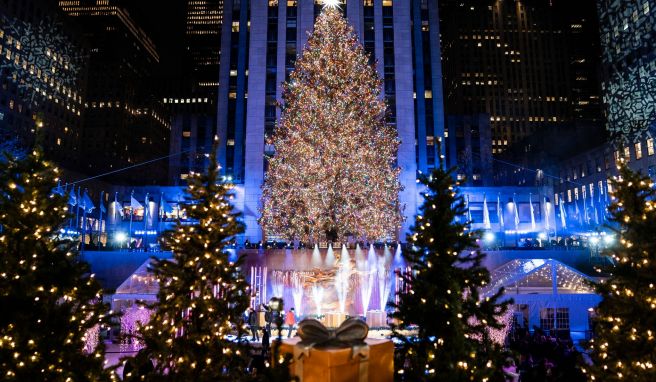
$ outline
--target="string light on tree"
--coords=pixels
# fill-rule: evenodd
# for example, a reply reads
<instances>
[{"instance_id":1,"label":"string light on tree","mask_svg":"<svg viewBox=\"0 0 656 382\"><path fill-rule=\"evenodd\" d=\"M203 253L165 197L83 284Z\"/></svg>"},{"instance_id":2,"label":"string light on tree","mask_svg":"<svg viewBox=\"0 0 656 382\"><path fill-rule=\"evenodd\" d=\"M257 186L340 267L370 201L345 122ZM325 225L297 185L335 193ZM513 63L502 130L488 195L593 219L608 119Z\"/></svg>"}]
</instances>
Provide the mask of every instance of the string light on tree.
<instances>
[{"instance_id":1,"label":"string light on tree","mask_svg":"<svg viewBox=\"0 0 656 382\"><path fill-rule=\"evenodd\" d=\"M397 323L392 325L393 336L401 341L400 362L395 362L397 373L409 381L442 381L489 380L495 371L490 365L498 365L501 360L499 337L504 335L508 324L507 308L510 301L499 302L504 289L499 289L482 298L480 290L490 283L490 274L482 264L484 256L477 248L477 235L469 231L465 224L456 222L456 217L464 216L466 212L464 198L460 195L450 172L437 169L429 176L424 176L420 179L427 187L424 197L424 203L419 212L412 233L407 237L412 246L404 255L413 270L399 275L405 287L398 291L397 302L390 306L396 310L391 316ZM416 325L417 335L410 335L406 332L410 325Z\"/></svg>"},{"instance_id":2,"label":"string light on tree","mask_svg":"<svg viewBox=\"0 0 656 382\"><path fill-rule=\"evenodd\" d=\"M36 150L21 161L7 155L0 162L0 255L0 305L3 309L0 319L0 379L12 381L109 381L116 377L112 372L104 369L104 343L98 339L100 329L106 327L110 317L108 307L102 303L102 291L88 265L81 260L77 249L78 241L61 238L59 234L69 218L66 198L52 192L57 183L58 170L43 160L41 152Z\"/></svg>"},{"instance_id":3,"label":"string light on tree","mask_svg":"<svg viewBox=\"0 0 656 382\"><path fill-rule=\"evenodd\" d=\"M656 288L656 241L652 238L656 228L656 191L651 180L639 174L632 173L623 161L619 166L619 176L612 180L613 202L610 207L611 221L618 225L619 243L609 249L611 255L617 262L611 276L606 282L597 284L597 291L603 298L596 311L595 324L595 338L589 343L593 362L592 368L586 365L581 366L590 380L603 381L656 381L656 344L653 337L656 332Z\"/></svg>"},{"instance_id":4,"label":"string light on tree","mask_svg":"<svg viewBox=\"0 0 656 382\"><path fill-rule=\"evenodd\" d=\"M338 10L338 1L329 0L318 18L305 50L297 60L288 82L284 84L281 119L270 142L275 148L275 155L269 159L269 166L263 187L261 225L268 236L280 235L287 239L316 242L329 240L344 242L349 235L361 241L394 238L402 220L398 196L400 190L399 169L395 164L399 144L396 129L385 121L386 106L381 96L382 83L353 30Z\"/></svg>"},{"instance_id":5,"label":"string light on tree","mask_svg":"<svg viewBox=\"0 0 656 382\"><path fill-rule=\"evenodd\" d=\"M157 303L148 307L153 310L149 323L141 328L139 341L145 345L143 351L157 363L151 380L195 381L200 380L238 380L242 375L247 363L247 350L242 339L244 332L243 314L249 305L249 288L240 269L243 260L241 256L236 262L230 262L230 254L226 249L233 237L243 231L243 226L229 201L232 187L220 181L219 168L216 159L216 144L211 151L207 173L194 173L190 176L187 190L189 197L184 204L184 213L198 223L191 225L177 224L175 229L165 235L165 243L173 253L173 260L157 260L152 269L160 284ZM228 337L233 334L237 340Z\"/></svg>"}]
</instances>

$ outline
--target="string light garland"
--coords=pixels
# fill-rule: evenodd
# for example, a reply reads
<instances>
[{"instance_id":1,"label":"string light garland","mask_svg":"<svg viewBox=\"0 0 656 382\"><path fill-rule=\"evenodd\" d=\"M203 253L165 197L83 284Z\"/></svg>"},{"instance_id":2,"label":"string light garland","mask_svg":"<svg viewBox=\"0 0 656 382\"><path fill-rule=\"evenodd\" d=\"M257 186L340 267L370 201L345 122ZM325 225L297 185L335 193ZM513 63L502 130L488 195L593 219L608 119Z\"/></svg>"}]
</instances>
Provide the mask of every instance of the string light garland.
<instances>
[{"instance_id":1,"label":"string light garland","mask_svg":"<svg viewBox=\"0 0 656 382\"><path fill-rule=\"evenodd\" d=\"M344 242L349 235L359 240L372 240L394 238L402 220L398 196L400 190L399 169L395 164L399 142L395 128L384 121L386 107L381 95L382 82L353 31L336 7L326 6L318 18L306 48L298 59L288 81L283 86L283 99L281 119L270 142L275 148L275 155L269 159L269 166L263 187L261 225L267 235L312 242L331 240Z\"/></svg>"},{"instance_id":2,"label":"string light garland","mask_svg":"<svg viewBox=\"0 0 656 382\"><path fill-rule=\"evenodd\" d=\"M610 207L611 221L618 225L619 244L613 247L608 252L617 262L611 276L606 282L598 284L596 290L603 298L596 311L594 320L595 336L589 345L593 366L582 365L582 369L590 381L656 381L656 342L654 338L656 331L656 242L653 237L656 230L656 190L653 183L649 178L633 172L622 161L619 166L619 175L611 181L613 191L613 202Z\"/></svg>"},{"instance_id":3,"label":"string light garland","mask_svg":"<svg viewBox=\"0 0 656 382\"><path fill-rule=\"evenodd\" d=\"M394 362L398 372L405 380L438 381L491 380L501 360L501 336L505 335L512 314L508 314L509 300L500 301L503 294L502 288L483 296L480 291L490 283L490 274L482 264L485 255L480 252L476 244L477 234L470 231L468 226L455 218L466 214L466 204L450 172L436 168L430 175L419 178L426 186L425 199L408 240L412 247L403 253L412 269L398 274L403 288L397 290L396 302L390 306L395 310L391 315L393 336L401 342L400 362ZM417 327L416 336L405 331L411 327Z\"/></svg>"},{"instance_id":4,"label":"string light garland","mask_svg":"<svg viewBox=\"0 0 656 382\"><path fill-rule=\"evenodd\" d=\"M192 173L188 181L187 193L189 197L183 204L184 211L196 224L186 225L179 222L174 229L164 235L165 245L171 249L173 256L172 260L155 260L152 271L159 283L157 302L146 307L152 310L148 324L140 326L138 342L144 346L142 353L155 363L154 371L147 376L147 380L191 381L242 380L250 358L247 343L244 338L246 326L244 316L249 304L251 294L241 270L243 256L232 262L227 247L233 238L244 231L239 214L234 212L230 200L232 185L221 182L216 155L217 139L210 153L208 169L205 173Z\"/></svg>"},{"instance_id":5,"label":"string light garland","mask_svg":"<svg viewBox=\"0 0 656 382\"><path fill-rule=\"evenodd\" d=\"M0 379L10 381L109 381L117 378L112 372L104 369L104 343L98 339L100 330L105 329L111 317L108 306L102 302L102 290L86 263L82 262L77 251L78 241L63 238L58 235L69 217L66 198L51 192L57 184L58 170L43 159L40 151L36 150L20 161L6 155L0 164L0 255L0 305L3 309L0 321Z\"/></svg>"}]
</instances>

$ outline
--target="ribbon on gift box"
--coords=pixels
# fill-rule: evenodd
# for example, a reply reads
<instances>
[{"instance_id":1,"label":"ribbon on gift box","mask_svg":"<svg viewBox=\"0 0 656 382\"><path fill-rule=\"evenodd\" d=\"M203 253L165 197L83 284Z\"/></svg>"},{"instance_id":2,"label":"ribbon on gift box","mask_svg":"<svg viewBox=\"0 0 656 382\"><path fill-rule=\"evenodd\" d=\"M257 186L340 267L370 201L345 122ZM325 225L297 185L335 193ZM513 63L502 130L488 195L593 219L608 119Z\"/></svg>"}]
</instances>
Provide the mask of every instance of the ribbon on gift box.
<instances>
[{"instance_id":1,"label":"ribbon on gift box","mask_svg":"<svg viewBox=\"0 0 656 382\"><path fill-rule=\"evenodd\" d=\"M350 318L345 321L336 329L328 329L320 321L313 319L304 319L299 323L297 333L301 340L294 348L295 374L300 377L300 381L303 382L303 358L308 358L310 355L310 349L343 348L351 347L351 359L359 360L359 382L368 382L368 373L369 347L365 342L369 329L367 324L356 318Z\"/></svg>"}]
</instances>

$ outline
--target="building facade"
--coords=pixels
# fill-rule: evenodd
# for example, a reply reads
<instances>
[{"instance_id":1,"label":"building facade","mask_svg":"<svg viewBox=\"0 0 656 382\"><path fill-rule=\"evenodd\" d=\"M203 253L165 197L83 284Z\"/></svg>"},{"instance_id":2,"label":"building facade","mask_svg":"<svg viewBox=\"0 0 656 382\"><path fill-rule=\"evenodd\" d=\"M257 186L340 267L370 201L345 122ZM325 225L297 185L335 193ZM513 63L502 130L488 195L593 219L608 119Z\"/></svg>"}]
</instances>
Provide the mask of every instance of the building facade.
<instances>
[{"instance_id":1,"label":"building facade","mask_svg":"<svg viewBox=\"0 0 656 382\"><path fill-rule=\"evenodd\" d=\"M221 59L218 95L217 128L221 145L218 154L225 176L243 188L243 210L247 229L245 238L252 242L262 240L262 231L257 222L260 208L261 187L266 169L265 155L273 154L272 148L265 144L267 138L272 134L280 112L275 103L281 99L281 85L293 69L296 58L302 51L315 20L322 8L322 3L311 0L229 0L224 2ZM367 0L343 2L340 7L362 42L384 81L383 93L388 105L388 123L396 126L401 143L398 154L398 164L401 168L400 180L404 187L399 199L405 206L406 219L403 229L405 233L413 222L417 207L416 179L417 171L425 172L439 164L441 142L444 135L444 117L442 103L439 26L439 14L436 0Z\"/></svg>"},{"instance_id":2,"label":"building facade","mask_svg":"<svg viewBox=\"0 0 656 382\"><path fill-rule=\"evenodd\" d=\"M603 56L602 55L604 79L603 85L605 109L607 118L607 128L616 143L630 146L635 141L642 141L656 134L656 48L656 0L631 1L627 0L598 0Z\"/></svg>"},{"instance_id":3,"label":"building facade","mask_svg":"<svg viewBox=\"0 0 656 382\"><path fill-rule=\"evenodd\" d=\"M59 6L85 33L89 46L89 61L87 98L84 105L85 111L84 131L82 135L83 147L79 170L91 174L105 173L166 156L169 150L170 128L169 115L153 85L152 74L159 62L159 56L155 45L117 0L59 0ZM163 184L167 178L167 161L162 161L131 171L122 171L110 177L111 181L137 184Z\"/></svg>"},{"instance_id":4,"label":"building facade","mask_svg":"<svg viewBox=\"0 0 656 382\"><path fill-rule=\"evenodd\" d=\"M573 4L560 1L510 1L504 0L482 1L441 0L440 7L443 47L445 106L447 114L464 115L489 114L492 131L493 154L503 153L511 145L540 130L565 128L573 125L579 117L599 122L599 91L596 87L598 54L598 32L592 19L596 18L594 1L586 0Z\"/></svg>"},{"instance_id":5,"label":"building facade","mask_svg":"<svg viewBox=\"0 0 656 382\"><path fill-rule=\"evenodd\" d=\"M71 166L77 163L79 156L79 142L81 135L87 73L86 51L80 33L68 23L55 5L36 0L1 0L0 8L0 149L16 153L29 150L36 141L42 146L47 157L61 165Z\"/></svg>"},{"instance_id":6,"label":"building facade","mask_svg":"<svg viewBox=\"0 0 656 382\"><path fill-rule=\"evenodd\" d=\"M168 105L171 115L171 130L170 151L172 155L169 161L169 185L185 185L189 173L203 171L207 163L207 155L212 147L212 137L216 135L217 111L216 105L219 82L219 70L223 8L223 0L187 0L184 30L184 43L185 49L180 60L184 62L174 71L180 74L175 85L165 91L164 103Z\"/></svg>"}]
</instances>

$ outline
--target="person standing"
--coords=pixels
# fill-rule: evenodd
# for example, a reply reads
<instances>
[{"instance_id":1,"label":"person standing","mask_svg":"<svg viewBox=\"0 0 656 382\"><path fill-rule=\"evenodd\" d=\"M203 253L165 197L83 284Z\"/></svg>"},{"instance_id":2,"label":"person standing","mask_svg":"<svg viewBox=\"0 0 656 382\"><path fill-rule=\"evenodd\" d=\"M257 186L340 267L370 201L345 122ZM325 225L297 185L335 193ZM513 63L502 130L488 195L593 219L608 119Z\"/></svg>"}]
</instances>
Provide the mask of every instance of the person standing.
<instances>
[{"instance_id":1,"label":"person standing","mask_svg":"<svg viewBox=\"0 0 656 382\"><path fill-rule=\"evenodd\" d=\"M262 357L267 357L269 351L270 345L270 336L271 328L269 323L267 323L264 328L263 331L261 353Z\"/></svg>"},{"instance_id":2,"label":"person standing","mask_svg":"<svg viewBox=\"0 0 656 382\"><path fill-rule=\"evenodd\" d=\"M288 329L288 338L290 338L291 334L296 322L296 320L294 308L291 308L289 312L285 315L285 325L287 325Z\"/></svg>"},{"instance_id":3,"label":"person standing","mask_svg":"<svg viewBox=\"0 0 656 382\"><path fill-rule=\"evenodd\" d=\"M258 315L254 308L250 307L249 310L248 319L248 323L250 327L252 335L252 341L257 341L259 340L258 329Z\"/></svg>"}]
</instances>

